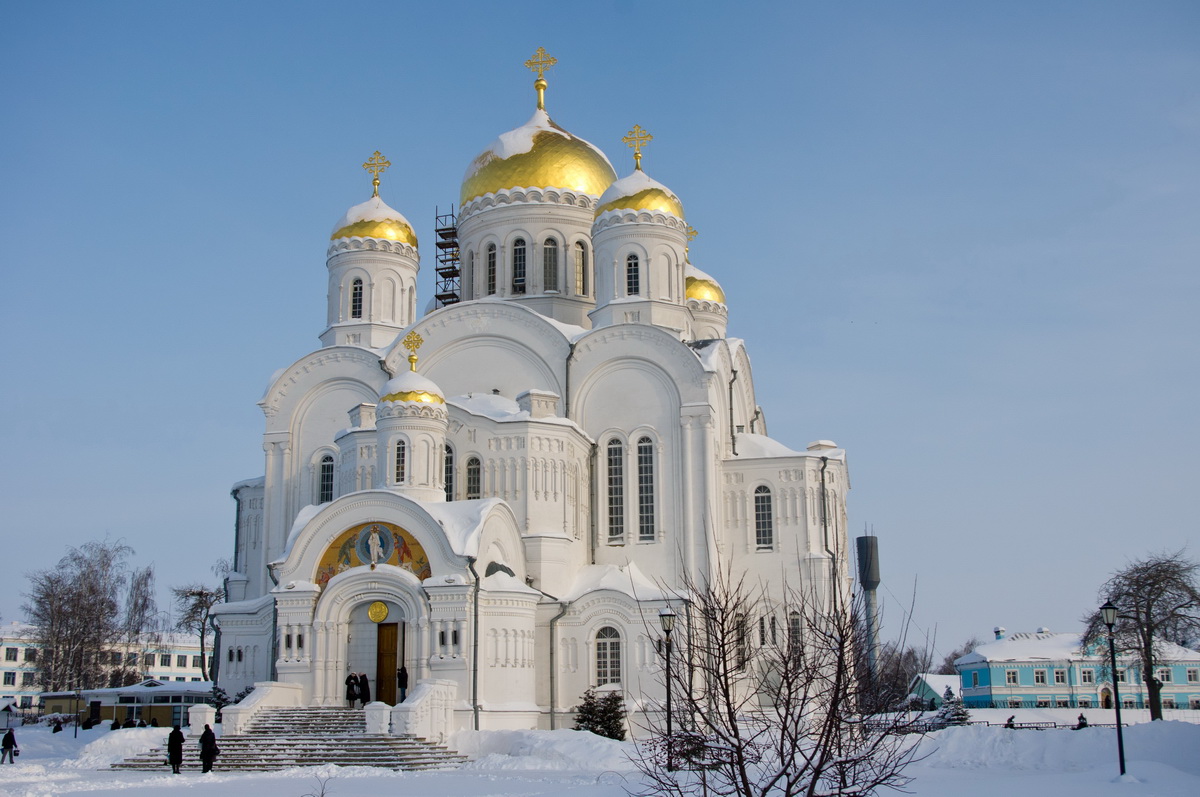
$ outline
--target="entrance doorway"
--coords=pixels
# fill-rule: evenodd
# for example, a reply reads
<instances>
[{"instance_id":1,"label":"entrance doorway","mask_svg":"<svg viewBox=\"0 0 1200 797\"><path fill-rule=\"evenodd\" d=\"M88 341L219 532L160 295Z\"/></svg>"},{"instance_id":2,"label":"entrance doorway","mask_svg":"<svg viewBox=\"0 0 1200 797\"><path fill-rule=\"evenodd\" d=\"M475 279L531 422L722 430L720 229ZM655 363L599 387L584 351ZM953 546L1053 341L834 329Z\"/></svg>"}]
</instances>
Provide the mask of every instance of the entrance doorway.
<instances>
[{"instance_id":1,"label":"entrance doorway","mask_svg":"<svg viewBox=\"0 0 1200 797\"><path fill-rule=\"evenodd\" d=\"M397 696L396 673L400 663L404 657L403 644L404 638L403 623L378 623L377 628L376 667L376 700L395 706Z\"/></svg>"}]
</instances>

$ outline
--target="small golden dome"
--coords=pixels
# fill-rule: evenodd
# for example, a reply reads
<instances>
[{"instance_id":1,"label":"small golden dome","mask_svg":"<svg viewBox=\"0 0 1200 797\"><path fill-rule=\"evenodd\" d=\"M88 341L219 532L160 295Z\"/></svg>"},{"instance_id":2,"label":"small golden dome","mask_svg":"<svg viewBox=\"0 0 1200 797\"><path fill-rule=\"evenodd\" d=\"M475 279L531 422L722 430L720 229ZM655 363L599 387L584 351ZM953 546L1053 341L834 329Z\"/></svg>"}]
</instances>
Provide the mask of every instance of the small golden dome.
<instances>
[{"instance_id":1,"label":"small golden dome","mask_svg":"<svg viewBox=\"0 0 1200 797\"><path fill-rule=\"evenodd\" d=\"M571 134L553 122L544 110L538 109L525 125L502 135L471 162L464 176L459 203L465 205L477 197L513 188L559 188L599 197L616 180L616 173L605 155L592 144Z\"/></svg>"},{"instance_id":2,"label":"small golden dome","mask_svg":"<svg viewBox=\"0 0 1200 797\"><path fill-rule=\"evenodd\" d=\"M411 226L404 216L384 203L377 195L367 201L351 208L335 226L330 240L353 237L384 239L402 242L410 245L414 248L418 246L417 238Z\"/></svg>"},{"instance_id":3,"label":"small golden dome","mask_svg":"<svg viewBox=\"0 0 1200 797\"><path fill-rule=\"evenodd\" d=\"M707 301L725 304L726 298L722 288L711 276L688 263L685 270L685 295L688 300Z\"/></svg>"},{"instance_id":4,"label":"small golden dome","mask_svg":"<svg viewBox=\"0 0 1200 797\"><path fill-rule=\"evenodd\" d=\"M412 402L436 404L444 404L445 400L440 389L434 382L411 371L407 371L388 381L382 391L381 402Z\"/></svg>"},{"instance_id":5,"label":"small golden dome","mask_svg":"<svg viewBox=\"0 0 1200 797\"><path fill-rule=\"evenodd\" d=\"M659 211L684 220L684 212L682 204L678 197L665 186L651 178L638 168L631 174L613 183L600 199L594 215L598 217L605 212L612 210Z\"/></svg>"}]
</instances>

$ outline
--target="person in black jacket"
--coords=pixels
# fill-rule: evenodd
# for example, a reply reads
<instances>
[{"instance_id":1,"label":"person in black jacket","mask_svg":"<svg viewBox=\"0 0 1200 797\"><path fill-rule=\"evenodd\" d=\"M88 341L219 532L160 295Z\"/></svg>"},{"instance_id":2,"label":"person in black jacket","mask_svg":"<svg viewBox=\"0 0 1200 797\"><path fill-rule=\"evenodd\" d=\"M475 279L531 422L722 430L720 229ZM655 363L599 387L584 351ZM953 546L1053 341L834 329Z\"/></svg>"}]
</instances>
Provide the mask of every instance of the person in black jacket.
<instances>
[{"instance_id":1,"label":"person in black jacket","mask_svg":"<svg viewBox=\"0 0 1200 797\"><path fill-rule=\"evenodd\" d=\"M358 679L356 674L351 671L345 680L345 696L348 702L349 708L354 708L355 701L358 699Z\"/></svg>"},{"instance_id":2,"label":"person in black jacket","mask_svg":"<svg viewBox=\"0 0 1200 797\"><path fill-rule=\"evenodd\" d=\"M16 742L14 730L10 727L0 743L0 764L5 763L15 763L15 756L19 748Z\"/></svg>"},{"instance_id":3,"label":"person in black jacket","mask_svg":"<svg viewBox=\"0 0 1200 797\"><path fill-rule=\"evenodd\" d=\"M216 757L219 753L216 741L215 735L210 726L206 724L205 729L201 735L199 742L199 754L202 765L202 772L206 773L211 771Z\"/></svg>"},{"instance_id":4,"label":"person in black jacket","mask_svg":"<svg viewBox=\"0 0 1200 797\"><path fill-rule=\"evenodd\" d=\"M364 707L367 703L371 701L371 691L369 681L366 673L359 673L358 682L358 691L359 697L362 702Z\"/></svg>"},{"instance_id":5,"label":"person in black jacket","mask_svg":"<svg viewBox=\"0 0 1200 797\"><path fill-rule=\"evenodd\" d=\"M183 757L184 736L179 725L175 725L167 740L168 762L172 768L173 774L180 774L180 766L182 765Z\"/></svg>"},{"instance_id":6,"label":"person in black jacket","mask_svg":"<svg viewBox=\"0 0 1200 797\"><path fill-rule=\"evenodd\" d=\"M404 702L407 696L409 677L406 666L402 665L397 672L397 685L399 692L399 701Z\"/></svg>"}]
</instances>

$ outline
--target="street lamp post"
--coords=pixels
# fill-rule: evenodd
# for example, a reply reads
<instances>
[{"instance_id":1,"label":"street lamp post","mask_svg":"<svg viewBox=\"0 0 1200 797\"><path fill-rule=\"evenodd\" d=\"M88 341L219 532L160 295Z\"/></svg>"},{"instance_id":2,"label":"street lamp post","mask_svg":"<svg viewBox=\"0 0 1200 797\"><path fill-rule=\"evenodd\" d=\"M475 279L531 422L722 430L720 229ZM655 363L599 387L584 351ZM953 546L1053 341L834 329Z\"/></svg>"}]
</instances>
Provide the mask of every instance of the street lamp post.
<instances>
[{"instance_id":1,"label":"street lamp post","mask_svg":"<svg viewBox=\"0 0 1200 797\"><path fill-rule=\"evenodd\" d=\"M672 724L672 688L671 665L672 641L671 635L676 617L676 613L667 605L659 613L660 624L665 636L666 708L667 771L674 771Z\"/></svg>"},{"instance_id":2,"label":"street lamp post","mask_svg":"<svg viewBox=\"0 0 1200 797\"><path fill-rule=\"evenodd\" d=\"M77 738L80 721L79 712L80 690L76 689L74 696L75 712L74 733L74 737Z\"/></svg>"},{"instance_id":3,"label":"street lamp post","mask_svg":"<svg viewBox=\"0 0 1200 797\"><path fill-rule=\"evenodd\" d=\"M1120 773L1123 777L1126 773L1121 714L1121 702L1119 692L1117 670L1117 661L1115 650L1113 629L1117 618L1118 608L1108 600L1100 609L1103 621L1107 628L1112 674L1114 704L1115 710Z\"/></svg>"}]
</instances>

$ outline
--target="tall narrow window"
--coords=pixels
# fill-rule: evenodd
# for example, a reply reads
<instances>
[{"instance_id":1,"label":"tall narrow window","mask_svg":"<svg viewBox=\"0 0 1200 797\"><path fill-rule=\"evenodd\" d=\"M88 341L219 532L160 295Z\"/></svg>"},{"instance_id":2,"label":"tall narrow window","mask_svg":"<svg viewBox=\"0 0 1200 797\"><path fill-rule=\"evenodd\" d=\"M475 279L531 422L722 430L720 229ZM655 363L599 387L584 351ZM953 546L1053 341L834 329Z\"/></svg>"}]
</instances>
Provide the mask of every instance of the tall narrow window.
<instances>
[{"instance_id":1,"label":"tall narrow window","mask_svg":"<svg viewBox=\"0 0 1200 797\"><path fill-rule=\"evenodd\" d=\"M363 279L356 279L352 281L351 298L351 317L356 319L363 318Z\"/></svg>"},{"instance_id":2,"label":"tall narrow window","mask_svg":"<svg viewBox=\"0 0 1200 797\"><path fill-rule=\"evenodd\" d=\"M481 463L478 457L472 457L468 459L466 466L466 493L465 497L468 499L477 499L481 497Z\"/></svg>"},{"instance_id":3,"label":"tall narrow window","mask_svg":"<svg viewBox=\"0 0 1200 797\"><path fill-rule=\"evenodd\" d=\"M738 614L735 619L736 651L736 665L739 670L746 668L749 658L749 630L746 616L743 614Z\"/></svg>"},{"instance_id":4,"label":"tall narrow window","mask_svg":"<svg viewBox=\"0 0 1200 797\"><path fill-rule=\"evenodd\" d=\"M330 455L325 455L320 462L319 475L318 503L320 504L329 502L333 500L334 471L334 458Z\"/></svg>"},{"instance_id":5,"label":"tall narrow window","mask_svg":"<svg viewBox=\"0 0 1200 797\"><path fill-rule=\"evenodd\" d=\"M608 528L608 538L610 543L623 541L624 535L624 450L622 442L614 437L607 445Z\"/></svg>"},{"instance_id":6,"label":"tall narrow window","mask_svg":"<svg viewBox=\"0 0 1200 797\"><path fill-rule=\"evenodd\" d=\"M756 541L757 550L770 550L774 547L773 513L770 489L763 484L756 488L754 496Z\"/></svg>"},{"instance_id":7,"label":"tall narrow window","mask_svg":"<svg viewBox=\"0 0 1200 797\"><path fill-rule=\"evenodd\" d=\"M466 267L462 279L463 300L474 298L475 294L475 286L473 281L475 277L475 256L473 250L467 254Z\"/></svg>"},{"instance_id":8,"label":"tall narrow window","mask_svg":"<svg viewBox=\"0 0 1200 797\"><path fill-rule=\"evenodd\" d=\"M603 627L597 632L596 641L596 682L598 686L609 684L621 684L620 637L619 633L614 627Z\"/></svg>"},{"instance_id":9,"label":"tall narrow window","mask_svg":"<svg viewBox=\"0 0 1200 797\"><path fill-rule=\"evenodd\" d=\"M493 295L496 293L497 278L497 265L496 260L497 256L497 252L495 244L490 244L487 249L486 262L486 295Z\"/></svg>"},{"instance_id":10,"label":"tall narrow window","mask_svg":"<svg viewBox=\"0 0 1200 797\"><path fill-rule=\"evenodd\" d=\"M642 437L637 444L638 492L638 541L654 541L656 537L655 530L655 515L653 441L648 437Z\"/></svg>"},{"instance_id":11,"label":"tall narrow window","mask_svg":"<svg viewBox=\"0 0 1200 797\"><path fill-rule=\"evenodd\" d=\"M635 296L640 295L640 273L638 256L634 254L630 254L627 258L626 265L626 292L627 296Z\"/></svg>"},{"instance_id":12,"label":"tall narrow window","mask_svg":"<svg viewBox=\"0 0 1200 797\"><path fill-rule=\"evenodd\" d=\"M513 243L512 266L512 292L515 294L521 294L525 293L526 273L526 246L524 238L518 238Z\"/></svg>"},{"instance_id":13,"label":"tall narrow window","mask_svg":"<svg viewBox=\"0 0 1200 797\"><path fill-rule=\"evenodd\" d=\"M395 483L400 484L404 482L406 478L406 443L402 440L397 440L395 448L395 458L394 479Z\"/></svg>"},{"instance_id":14,"label":"tall narrow window","mask_svg":"<svg viewBox=\"0 0 1200 797\"><path fill-rule=\"evenodd\" d=\"M801 618L798 611L793 611L789 614L788 631L788 641L789 649L794 652L798 652L801 639Z\"/></svg>"},{"instance_id":15,"label":"tall narrow window","mask_svg":"<svg viewBox=\"0 0 1200 797\"><path fill-rule=\"evenodd\" d=\"M446 498L447 501L454 501L454 454L453 449L450 445L446 445L444 459L444 483Z\"/></svg>"},{"instance_id":16,"label":"tall narrow window","mask_svg":"<svg viewBox=\"0 0 1200 797\"><path fill-rule=\"evenodd\" d=\"M587 248L584 242L580 241L575 244L574 254L575 278L575 290L577 295L582 296L588 295L587 265Z\"/></svg>"},{"instance_id":17,"label":"tall narrow window","mask_svg":"<svg viewBox=\"0 0 1200 797\"><path fill-rule=\"evenodd\" d=\"M543 273L544 291L558 291L558 250L557 241L553 238L546 238L543 245Z\"/></svg>"}]
</instances>

